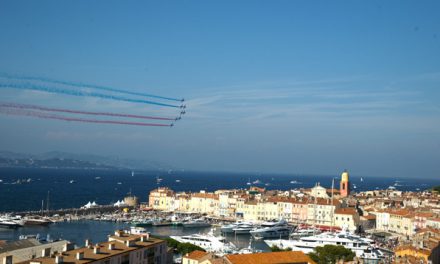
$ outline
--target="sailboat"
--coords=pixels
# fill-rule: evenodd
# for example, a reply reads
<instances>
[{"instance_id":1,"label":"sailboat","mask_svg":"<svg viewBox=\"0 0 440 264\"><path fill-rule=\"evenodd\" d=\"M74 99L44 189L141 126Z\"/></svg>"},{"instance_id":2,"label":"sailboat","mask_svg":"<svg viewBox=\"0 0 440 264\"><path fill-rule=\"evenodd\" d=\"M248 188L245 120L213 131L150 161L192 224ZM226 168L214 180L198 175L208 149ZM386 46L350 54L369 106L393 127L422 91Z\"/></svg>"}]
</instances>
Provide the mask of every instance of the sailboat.
<instances>
[{"instance_id":1,"label":"sailboat","mask_svg":"<svg viewBox=\"0 0 440 264\"><path fill-rule=\"evenodd\" d=\"M132 171L131 174L132 177L134 177L134 171Z\"/></svg>"},{"instance_id":2,"label":"sailboat","mask_svg":"<svg viewBox=\"0 0 440 264\"><path fill-rule=\"evenodd\" d=\"M363 182L363 178L361 176L360 181Z\"/></svg>"},{"instance_id":3,"label":"sailboat","mask_svg":"<svg viewBox=\"0 0 440 264\"><path fill-rule=\"evenodd\" d=\"M248 180L247 185L251 185L251 182L249 177Z\"/></svg>"}]
</instances>

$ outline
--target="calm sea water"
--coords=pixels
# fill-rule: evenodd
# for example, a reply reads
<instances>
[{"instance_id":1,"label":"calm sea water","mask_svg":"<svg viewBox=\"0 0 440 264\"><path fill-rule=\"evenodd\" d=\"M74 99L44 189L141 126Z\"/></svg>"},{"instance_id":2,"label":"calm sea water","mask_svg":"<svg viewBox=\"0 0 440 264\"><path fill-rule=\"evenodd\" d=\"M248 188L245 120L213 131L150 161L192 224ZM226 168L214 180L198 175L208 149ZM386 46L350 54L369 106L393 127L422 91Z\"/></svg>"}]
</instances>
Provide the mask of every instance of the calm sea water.
<instances>
[{"instance_id":1,"label":"calm sea water","mask_svg":"<svg viewBox=\"0 0 440 264\"><path fill-rule=\"evenodd\" d=\"M0 228L0 240L6 240L11 241L19 239L20 235L39 235L44 238L49 234L52 239L65 239L70 241L79 246L84 246L85 240L87 239L91 239L93 243L107 241L107 236L114 233L115 230L120 229L128 229L130 225L123 223L88 221L74 221L70 222L61 222L52 224L46 227L38 226L33 226L23 227L16 229L4 229ZM206 233L210 231L211 227L203 228L188 228L167 226L165 227L149 227L146 229L154 235L159 236L184 235L198 233ZM234 236L233 234L226 236L226 240L231 242L235 245L240 248L248 247L250 238L250 235L242 235ZM254 248L265 250L269 250L269 247L262 241L253 241L252 244ZM220 234L218 227L215 233Z\"/></svg>"},{"instance_id":2,"label":"calm sea water","mask_svg":"<svg viewBox=\"0 0 440 264\"><path fill-rule=\"evenodd\" d=\"M307 188L312 187L319 181L322 186L331 187L331 178L339 175L315 176L293 175L259 174L231 173L197 172L181 172L169 171L165 172L135 171L133 177L131 171L123 170L108 171L104 170L29 169L7 168L0 168L0 212L11 211L40 210L42 200L46 201L49 193L49 204L51 209L70 208L76 208L84 205L89 201L95 201L99 204L110 204L122 199L130 192L139 197L141 201L146 201L150 190L160 186L166 186L178 191L198 191L202 190L213 191L218 189L247 188L247 181L254 182L260 180L253 185L274 189L286 190L303 187ZM365 190L382 189L394 186L400 190L422 190L427 189L434 185L440 185L440 179L431 179L383 178L352 175L351 180L356 186L357 191ZM29 183L14 184L18 180L31 179ZM162 179L158 184L157 177ZM339 182L335 181L336 187ZM298 181L292 184L291 181Z\"/></svg>"}]
</instances>

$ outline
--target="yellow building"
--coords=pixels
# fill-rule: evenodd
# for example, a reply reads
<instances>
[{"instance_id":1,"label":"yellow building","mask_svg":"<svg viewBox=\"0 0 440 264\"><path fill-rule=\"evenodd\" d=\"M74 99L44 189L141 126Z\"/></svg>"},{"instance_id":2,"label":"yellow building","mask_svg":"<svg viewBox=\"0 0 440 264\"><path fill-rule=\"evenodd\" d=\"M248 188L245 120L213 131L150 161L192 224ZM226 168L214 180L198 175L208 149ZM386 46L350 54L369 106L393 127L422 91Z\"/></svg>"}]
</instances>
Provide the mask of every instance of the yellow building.
<instances>
[{"instance_id":1,"label":"yellow building","mask_svg":"<svg viewBox=\"0 0 440 264\"><path fill-rule=\"evenodd\" d=\"M402 259L410 260L412 261L414 260L418 262L409 262L412 263L428 263L428 260L431 254L432 253L428 250L424 249L419 249L413 246L409 245L405 246L401 246L397 247L394 251L397 260Z\"/></svg>"},{"instance_id":2,"label":"yellow building","mask_svg":"<svg viewBox=\"0 0 440 264\"><path fill-rule=\"evenodd\" d=\"M211 193L207 193L204 191L200 191L202 192L191 194L189 201L189 210L190 212L199 213L204 213L212 215L218 210L219 203L219 199L218 195Z\"/></svg>"},{"instance_id":3,"label":"yellow building","mask_svg":"<svg viewBox=\"0 0 440 264\"><path fill-rule=\"evenodd\" d=\"M149 197L149 206L156 210L171 211L174 209L174 191L168 188L164 187L159 188L151 191Z\"/></svg>"},{"instance_id":4,"label":"yellow building","mask_svg":"<svg viewBox=\"0 0 440 264\"><path fill-rule=\"evenodd\" d=\"M198 250L196 250L189 253L188 253L182 257L182 264L210 264L211 262L212 257L213 257L211 253L206 252Z\"/></svg>"}]
</instances>

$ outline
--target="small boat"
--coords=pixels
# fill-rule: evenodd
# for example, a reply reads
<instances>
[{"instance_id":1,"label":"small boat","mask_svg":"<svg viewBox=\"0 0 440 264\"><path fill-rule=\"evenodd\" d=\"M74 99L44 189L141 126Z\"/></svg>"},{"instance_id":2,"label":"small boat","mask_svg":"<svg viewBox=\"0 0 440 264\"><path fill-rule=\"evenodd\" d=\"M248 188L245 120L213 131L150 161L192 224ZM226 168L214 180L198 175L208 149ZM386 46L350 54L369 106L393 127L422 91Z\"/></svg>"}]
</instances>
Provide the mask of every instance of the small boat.
<instances>
[{"instance_id":1,"label":"small boat","mask_svg":"<svg viewBox=\"0 0 440 264\"><path fill-rule=\"evenodd\" d=\"M254 184L261 184L262 182L261 181L257 179L257 180L252 183Z\"/></svg>"},{"instance_id":2,"label":"small boat","mask_svg":"<svg viewBox=\"0 0 440 264\"><path fill-rule=\"evenodd\" d=\"M211 226L211 224L207 222L203 219L194 219L196 220L192 220L182 223L182 226L186 228L201 227L207 227Z\"/></svg>"},{"instance_id":3,"label":"small boat","mask_svg":"<svg viewBox=\"0 0 440 264\"><path fill-rule=\"evenodd\" d=\"M122 182L119 182L116 184L121 185L122 185Z\"/></svg>"},{"instance_id":4,"label":"small boat","mask_svg":"<svg viewBox=\"0 0 440 264\"><path fill-rule=\"evenodd\" d=\"M134 175L134 171L132 171L131 174L132 178Z\"/></svg>"},{"instance_id":5,"label":"small boat","mask_svg":"<svg viewBox=\"0 0 440 264\"><path fill-rule=\"evenodd\" d=\"M174 181L177 183L180 183L182 181L178 179Z\"/></svg>"},{"instance_id":6,"label":"small boat","mask_svg":"<svg viewBox=\"0 0 440 264\"><path fill-rule=\"evenodd\" d=\"M249 178L247 183L245 184L250 185L252 184L250 180L250 178Z\"/></svg>"},{"instance_id":7,"label":"small boat","mask_svg":"<svg viewBox=\"0 0 440 264\"><path fill-rule=\"evenodd\" d=\"M33 225L46 226L54 222L50 220L50 219L38 216L31 216L27 217L24 217L23 220L24 225Z\"/></svg>"},{"instance_id":8,"label":"small boat","mask_svg":"<svg viewBox=\"0 0 440 264\"><path fill-rule=\"evenodd\" d=\"M145 228L141 227L131 226L130 229L129 233L132 234L136 235L149 234Z\"/></svg>"},{"instance_id":9,"label":"small boat","mask_svg":"<svg viewBox=\"0 0 440 264\"><path fill-rule=\"evenodd\" d=\"M363 178L361 176L360 181L363 182Z\"/></svg>"},{"instance_id":10,"label":"small boat","mask_svg":"<svg viewBox=\"0 0 440 264\"><path fill-rule=\"evenodd\" d=\"M154 220L152 224L152 225L156 227L165 226L171 226L172 224L173 223L169 220Z\"/></svg>"},{"instance_id":11,"label":"small boat","mask_svg":"<svg viewBox=\"0 0 440 264\"><path fill-rule=\"evenodd\" d=\"M299 184L299 182L295 180L290 181L291 184Z\"/></svg>"},{"instance_id":12,"label":"small boat","mask_svg":"<svg viewBox=\"0 0 440 264\"><path fill-rule=\"evenodd\" d=\"M77 182L74 180L70 180L69 184L70 183L71 184Z\"/></svg>"},{"instance_id":13,"label":"small boat","mask_svg":"<svg viewBox=\"0 0 440 264\"><path fill-rule=\"evenodd\" d=\"M101 177L97 176L99 177L95 177L96 180L101 179Z\"/></svg>"},{"instance_id":14,"label":"small boat","mask_svg":"<svg viewBox=\"0 0 440 264\"><path fill-rule=\"evenodd\" d=\"M133 223L134 227L145 227L152 226L153 224L153 220L146 220L142 221L136 222Z\"/></svg>"}]
</instances>

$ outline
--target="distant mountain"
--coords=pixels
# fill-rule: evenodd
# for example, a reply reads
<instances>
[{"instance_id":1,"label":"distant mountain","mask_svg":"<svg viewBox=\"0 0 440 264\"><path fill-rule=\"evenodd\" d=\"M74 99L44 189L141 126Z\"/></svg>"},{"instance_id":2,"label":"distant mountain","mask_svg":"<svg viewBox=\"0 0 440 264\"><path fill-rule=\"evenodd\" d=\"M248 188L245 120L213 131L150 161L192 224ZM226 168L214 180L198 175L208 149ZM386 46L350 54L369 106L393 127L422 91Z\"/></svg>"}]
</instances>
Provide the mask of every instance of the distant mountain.
<instances>
[{"instance_id":1,"label":"distant mountain","mask_svg":"<svg viewBox=\"0 0 440 264\"><path fill-rule=\"evenodd\" d=\"M39 168L74 168L97 169L124 169L147 170L163 170L176 169L166 164L156 162L141 160L126 159L117 157L107 157L89 154L79 154L54 151L38 154L26 154L7 151L0 151L0 167L16 167Z\"/></svg>"}]
</instances>

